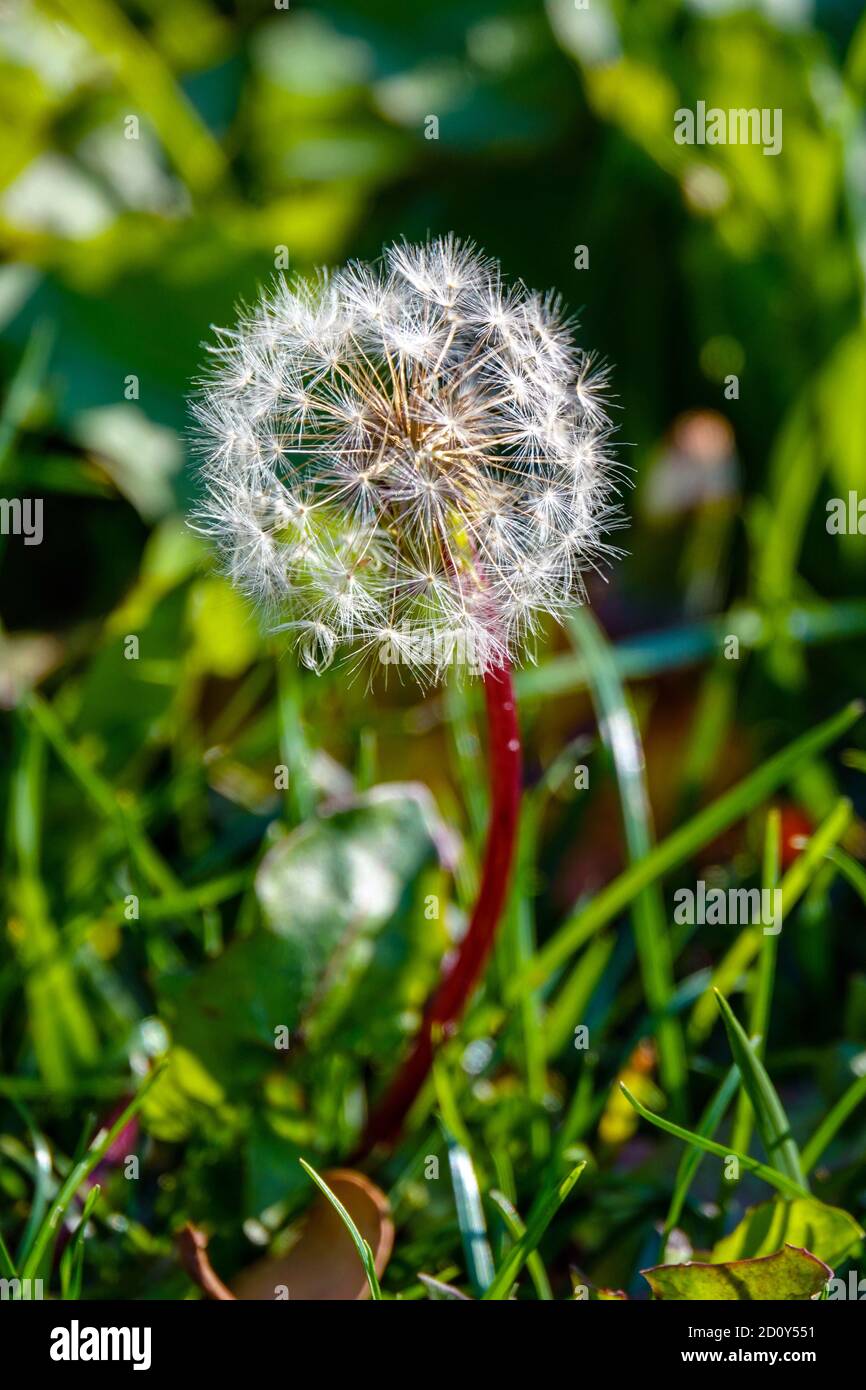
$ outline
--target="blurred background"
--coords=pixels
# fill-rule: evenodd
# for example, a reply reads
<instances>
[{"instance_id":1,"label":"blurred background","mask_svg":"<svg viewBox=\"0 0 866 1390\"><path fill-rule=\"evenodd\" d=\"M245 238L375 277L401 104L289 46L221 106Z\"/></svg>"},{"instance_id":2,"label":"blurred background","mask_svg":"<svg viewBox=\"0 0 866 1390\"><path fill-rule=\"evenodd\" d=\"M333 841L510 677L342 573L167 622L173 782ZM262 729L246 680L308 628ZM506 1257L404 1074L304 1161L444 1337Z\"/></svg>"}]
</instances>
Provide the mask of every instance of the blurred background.
<instances>
[{"instance_id":1,"label":"blurred background","mask_svg":"<svg viewBox=\"0 0 866 1390\"><path fill-rule=\"evenodd\" d=\"M269 1243L309 1191L295 1155L345 1156L357 1131L364 1086L391 1064L471 896L486 807L474 691L456 687L425 698L408 683L369 691L339 670L299 676L216 572L184 518L197 493L186 441L189 396L210 332L274 275L378 255L384 241L450 232L473 239L534 288L556 288L579 318L578 340L611 363L623 459L634 469L626 556L590 593L641 725L655 832L661 836L780 747L864 692L866 532L829 533L827 502L866 496L866 18L855 0L591 0L240 4L203 0L4 0L0 9L0 495L44 502L42 544L0 536L0 706L8 874L0 1004L0 1104L8 1100L0 1173L15 1221L28 1207L27 1133L49 1131L60 1152L73 1153L85 1114L116 1103L152 1054L183 1038L145 1111L150 1180L120 1197L128 1238L95 1257L94 1290L184 1296L185 1280L170 1264L170 1229L184 1215L211 1224L229 1270ZM303 897L305 864L262 859L328 795L409 778L425 785L467 848L449 908L433 923L407 911L319 1024L328 1055L273 1075L258 1059L255 1015L265 977L284 969L261 926L292 884ZM568 634L553 630L520 685L530 790L560 755L590 769L590 794L573 791L571 770L541 816L536 867L522 883L542 944L570 910L618 873L626 859L612 767L599 745L583 664ZM826 883L780 963L771 1044L796 1108L819 1117L847 1059L866 1046L866 947L857 895ZM648 1162L646 1186L613 1186L574 1238L597 1279L627 1286L652 1241L653 1197L675 1160L635 1150L628 1163ZM786 845L823 820L842 791L863 811L863 737L851 734L843 758L805 763L778 799ZM640 1035L641 993L628 953L598 963L594 993L604 1097ZM782 146L676 144L674 112L706 107L782 109ZM470 1097L501 1136L557 1109L574 1069L568 1060L526 1098L517 1079ZM763 819L741 824L707 852L720 883L747 881L760 864ZM456 1230L448 1205L418 1218L396 1280L446 1257ZM420 823L399 829L416 905L441 882ZM684 946L679 978L714 967L732 939L722 929ZM482 1045L460 1075L481 1075L498 1018L495 993L473 1030ZM699 1028L692 1103L726 1053ZM852 1153L846 1199L863 1204L866 1170ZM220 1044L195 1032L220 998ZM856 814L845 841L855 860L864 850ZM322 901L302 905L312 924L332 912ZM274 765L291 767L289 789L275 788ZM232 1033L231 994L248 1010ZM613 1155L634 1132L608 1132ZM130 898L159 905L134 917Z\"/></svg>"}]
</instances>

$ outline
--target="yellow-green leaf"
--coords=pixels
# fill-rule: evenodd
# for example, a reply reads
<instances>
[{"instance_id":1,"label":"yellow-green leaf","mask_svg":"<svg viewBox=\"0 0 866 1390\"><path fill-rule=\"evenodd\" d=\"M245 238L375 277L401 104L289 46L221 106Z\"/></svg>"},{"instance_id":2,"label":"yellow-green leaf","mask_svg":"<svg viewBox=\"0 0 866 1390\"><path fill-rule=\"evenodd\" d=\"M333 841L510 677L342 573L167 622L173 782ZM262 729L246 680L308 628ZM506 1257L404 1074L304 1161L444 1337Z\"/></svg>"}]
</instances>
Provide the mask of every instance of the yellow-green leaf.
<instances>
[{"instance_id":1,"label":"yellow-green leaf","mask_svg":"<svg viewBox=\"0 0 866 1390\"><path fill-rule=\"evenodd\" d=\"M736 1228L715 1245L712 1252L713 1260L721 1262L766 1255L777 1250L784 1244L803 1246L834 1269L850 1258L859 1256L864 1231L848 1212L813 1199L797 1199L790 1201L775 1199L750 1208Z\"/></svg>"},{"instance_id":2,"label":"yellow-green leaf","mask_svg":"<svg viewBox=\"0 0 866 1390\"><path fill-rule=\"evenodd\" d=\"M752 1301L756 1300L807 1301L818 1295L833 1271L807 1250L785 1245L782 1249L768 1256L722 1263L687 1262L680 1264L657 1266L642 1272L657 1299L672 1301Z\"/></svg>"}]
</instances>

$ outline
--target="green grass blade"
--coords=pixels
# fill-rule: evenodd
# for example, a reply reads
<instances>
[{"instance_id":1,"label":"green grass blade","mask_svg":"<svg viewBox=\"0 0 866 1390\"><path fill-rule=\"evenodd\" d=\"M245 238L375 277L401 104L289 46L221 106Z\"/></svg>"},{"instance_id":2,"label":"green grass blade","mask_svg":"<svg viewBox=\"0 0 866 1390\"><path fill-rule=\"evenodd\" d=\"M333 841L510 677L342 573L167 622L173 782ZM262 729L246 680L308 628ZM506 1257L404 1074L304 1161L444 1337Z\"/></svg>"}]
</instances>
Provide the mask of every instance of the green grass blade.
<instances>
[{"instance_id":1,"label":"green grass blade","mask_svg":"<svg viewBox=\"0 0 866 1390\"><path fill-rule=\"evenodd\" d=\"M743 1083L752 1105L764 1148L770 1162L786 1173L794 1183L803 1188L807 1188L801 1165L799 1151L791 1131L790 1123L770 1078L726 999L716 991L716 998L721 1011L734 1061L739 1069Z\"/></svg>"},{"instance_id":2,"label":"green grass blade","mask_svg":"<svg viewBox=\"0 0 866 1390\"><path fill-rule=\"evenodd\" d=\"M749 1030L757 1056L761 1058L765 1054L778 949L778 934L762 934L754 981ZM762 876L762 888L771 892L778 886L781 857L781 813L774 807L768 814L765 835ZM754 1115L746 1092L743 1088L738 1097L732 1134L732 1145L747 1152L751 1142Z\"/></svg>"},{"instance_id":3,"label":"green grass blade","mask_svg":"<svg viewBox=\"0 0 866 1390\"><path fill-rule=\"evenodd\" d=\"M545 1020L545 1045L548 1058L556 1057L569 1041L573 1039L575 1025L584 1019L586 1010L611 957L616 944L615 933L609 932L599 936L586 947L564 986L559 992L549 1009Z\"/></svg>"},{"instance_id":4,"label":"green grass blade","mask_svg":"<svg viewBox=\"0 0 866 1390\"><path fill-rule=\"evenodd\" d=\"M769 934L765 936L758 965L758 971L750 1021L752 1035L757 1034L760 1039L757 1049L758 1056L763 1056L768 1032L775 975L775 969L778 945L778 935ZM779 883L781 860L781 814L777 808L773 808L768 815L765 836L762 876L762 885L769 890L776 888ZM782 899L784 905L784 889Z\"/></svg>"},{"instance_id":5,"label":"green grass blade","mask_svg":"<svg viewBox=\"0 0 866 1390\"><path fill-rule=\"evenodd\" d=\"M690 1147L684 1152L676 1174L673 1193L664 1226L662 1244L665 1245L682 1212L688 1192L701 1164L703 1156L701 1148ZM729 1070L702 1114L696 1133L705 1138L712 1139L740 1085L739 1069L734 1065Z\"/></svg>"},{"instance_id":6,"label":"green grass blade","mask_svg":"<svg viewBox=\"0 0 866 1390\"><path fill-rule=\"evenodd\" d=\"M514 1240L519 1241L525 1237L526 1228L515 1207L503 1193L494 1189L489 1194L491 1200L497 1206L507 1230ZM552 1301L553 1295L543 1262L536 1249L527 1257L526 1266L540 1301Z\"/></svg>"},{"instance_id":7,"label":"green grass blade","mask_svg":"<svg viewBox=\"0 0 866 1390\"><path fill-rule=\"evenodd\" d=\"M317 1171L303 1159L299 1158L299 1162L304 1170L325 1196L337 1212L353 1240L364 1268L368 1282L372 1300L381 1301L382 1294L375 1266L375 1259L369 1243L362 1237L350 1214Z\"/></svg>"},{"instance_id":8,"label":"green grass blade","mask_svg":"<svg viewBox=\"0 0 866 1390\"><path fill-rule=\"evenodd\" d=\"M628 638L612 647L619 678L625 681L647 679L665 672L685 668L717 657L726 636L737 635L742 650L756 650L765 645L770 634L770 625L759 609L751 606L737 606L734 610L696 623ZM792 605L774 611L772 630L794 639L801 645L815 645L854 638L866 634L866 601L859 598L818 605ZM515 683L518 699L527 706L533 702L585 689L589 679L585 658L576 654L555 657L536 667L529 667L516 674Z\"/></svg>"},{"instance_id":9,"label":"green grass blade","mask_svg":"<svg viewBox=\"0 0 866 1390\"><path fill-rule=\"evenodd\" d=\"M828 851L826 856L834 865L858 895L863 903L866 904L866 872L861 865L848 854L837 846L836 848Z\"/></svg>"},{"instance_id":10,"label":"green grass blade","mask_svg":"<svg viewBox=\"0 0 866 1390\"><path fill-rule=\"evenodd\" d=\"M688 734L683 763L679 801L684 813L691 814L697 806L712 773L717 767L735 713L737 686L736 663L727 661L721 656L705 673Z\"/></svg>"},{"instance_id":11,"label":"green grass blade","mask_svg":"<svg viewBox=\"0 0 866 1390\"><path fill-rule=\"evenodd\" d=\"M160 921L214 907L240 894L254 881L255 873L253 867L236 871L205 882L156 898L139 898L139 918L143 921ZM124 908L117 908L115 915L122 920Z\"/></svg>"},{"instance_id":12,"label":"green grass blade","mask_svg":"<svg viewBox=\"0 0 866 1390\"><path fill-rule=\"evenodd\" d=\"M454 1286L420 1272L418 1278L429 1298L434 1301L473 1301L470 1296L462 1292ZM404 1302L407 1298L404 1292L401 1296Z\"/></svg>"},{"instance_id":13,"label":"green grass blade","mask_svg":"<svg viewBox=\"0 0 866 1390\"><path fill-rule=\"evenodd\" d=\"M61 22L82 36L90 49L110 68L114 80L130 102L132 109L144 113L177 171L192 192L203 194L214 187L225 174L225 156L221 147L176 79L172 64L167 62L160 45L152 43L125 12L123 7L108 0L54 0Z\"/></svg>"},{"instance_id":14,"label":"green grass blade","mask_svg":"<svg viewBox=\"0 0 866 1390\"><path fill-rule=\"evenodd\" d=\"M31 1248L49 1202L49 1190L52 1184L52 1161L51 1152L44 1136L35 1125L26 1107L13 1099L12 1104L18 1111L27 1126L33 1156L34 1186L27 1223L16 1253L18 1263L25 1261Z\"/></svg>"},{"instance_id":15,"label":"green grass blade","mask_svg":"<svg viewBox=\"0 0 866 1390\"><path fill-rule=\"evenodd\" d=\"M819 1161L825 1151L849 1116L866 1096L866 1074L856 1078L824 1118L802 1151L801 1160L804 1171L809 1174Z\"/></svg>"},{"instance_id":16,"label":"green grass blade","mask_svg":"<svg viewBox=\"0 0 866 1390\"><path fill-rule=\"evenodd\" d=\"M624 1083L620 1082L620 1087L631 1105L644 1119L665 1132L708 1153L725 1160L733 1157L737 1159L741 1167L754 1174L783 1194L790 1197L809 1197L808 1191L778 1170L730 1147L721 1144L705 1136L686 1129L652 1112L640 1103Z\"/></svg>"},{"instance_id":17,"label":"green grass blade","mask_svg":"<svg viewBox=\"0 0 866 1390\"><path fill-rule=\"evenodd\" d=\"M18 875L9 874L10 895L21 930L12 938L24 981L32 1044L41 1076L57 1091L69 1090L79 1069L95 1065L99 1049L98 1036L71 963L63 958L59 935L50 915L48 895L40 874L40 845L43 799L45 742L38 728L29 727L21 730L21 750L10 779L8 838L17 863Z\"/></svg>"},{"instance_id":18,"label":"green grass blade","mask_svg":"<svg viewBox=\"0 0 866 1390\"><path fill-rule=\"evenodd\" d=\"M492 1253L489 1243L478 1181L469 1152L454 1136L445 1123L440 1120L447 1147L458 1223L470 1281L476 1295L483 1296L493 1280L495 1271Z\"/></svg>"},{"instance_id":19,"label":"green grass blade","mask_svg":"<svg viewBox=\"0 0 866 1390\"><path fill-rule=\"evenodd\" d=\"M806 890L829 853L848 828L852 815L852 802L842 797L836 804L809 840L781 881L783 918L787 915Z\"/></svg>"},{"instance_id":20,"label":"green grass blade","mask_svg":"<svg viewBox=\"0 0 866 1390\"><path fill-rule=\"evenodd\" d=\"M482 1295L485 1300L500 1301L508 1298L512 1285L529 1257L537 1248L549 1224L568 1196L586 1166L585 1161L581 1161L563 1178L554 1186L539 1195L528 1214L525 1232L508 1253L495 1277Z\"/></svg>"},{"instance_id":21,"label":"green grass blade","mask_svg":"<svg viewBox=\"0 0 866 1390\"><path fill-rule=\"evenodd\" d=\"M88 1194L84 1204L80 1221L60 1260L61 1298L66 1301L76 1301L80 1298L83 1272L86 1228L101 1193L100 1185L95 1185Z\"/></svg>"},{"instance_id":22,"label":"green grass blade","mask_svg":"<svg viewBox=\"0 0 866 1390\"><path fill-rule=\"evenodd\" d=\"M472 1149L472 1142L459 1109L447 1065L447 1053L441 1050L434 1059L433 1068L434 1086L442 1125L458 1143L471 1155Z\"/></svg>"},{"instance_id":23,"label":"green grass blade","mask_svg":"<svg viewBox=\"0 0 866 1390\"><path fill-rule=\"evenodd\" d=\"M825 861L831 848L845 832L851 820L851 803L843 798L835 806L781 881L781 918L785 920ZM724 994L730 991L768 938L760 926L748 926L743 930L717 967L712 980L713 987ZM709 1033L715 1020L712 994L708 992L696 1003L688 1029L691 1040L698 1043Z\"/></svg>"},{"instance_id":24,"label":"green grass blade","mask_svg":"<svg viewBox=\"0 0 866 1390\"><path fill-rule=\"evenodd\" d=\"M0 418L0 473L3 473L11 448L20 429L38 395L45 377L54 337L54 327L45 322L37 322L32 329L28 342L8 389Z\"/></svg>"},{"instance_id":25,"label":"green grass blade","mask_svg":"<svg viewBox=\"0 0 866 1390\"><path fill-rule=\"evenodd\" d=\"M619 677L609 644L591 614L583 607L570 617L569 627L586 660L594 706L602 737L613 759L629 864L639 864L652 851L654 840L651 808L646 784L644 752L634 712ZM684 1112L687 1069L684 1041L679 1016L665 1015L666 1006L674 991L674 975L666 913L659 883L655 879L636 892L632 900L633 925L641 977L649 1012L660 1017L658 1032L661 1083L670 1094L676 1113Z\"/></svg>"},{"instance_id":26,"label":"green grass blade","mask_svg":"<svg viewBox=\"0 0 866 1390\"><path fill-rule=\"evenodd\" d=\"M536 865L538 861L538 804L528 800L522 811L517 857L506 916L497 941L496 958L500 978L509 979L533 958L536 947L534 906ZM516 1011L520 1024L520 1031L514 1030L512 1052L522 1072L528 1100L536 1112L528 1127L532 1157L540 1165L547 1161L549 1154L550 1127L543 1111L548 1082L546 1063L547 1056L542 1004L536 992L524 995Z\"/></svg>"},{"instance_id":27,"label":"green grass blade","mask_svg":"<svg viewBox=\"0 0 866 1390\"><path fill-rule=\"evenodd\" d=\"M450 745L450 758L465 807L473 839L473 849L483 841L487 821L488 797L486 786L486 769L477 724L469 691L458 682L446 685L444 696Z\"/></svg>"},{"instance_id":28,"label":"green grass blade","mask_svg":"<svg viewBox=\"0 0 866 1390\"><path fill-rule=\"evenodd\" d=\"M56 1235L69 1205L82 1185L102 1160L114 1141L141 1107L149 1091L163 1070L166 1062L161 1061L150 1071L133 1098L110 1128L97 1134L89 1149L71 1168L38 1232L29 1255L22 1269L22 1278L37 1277L52 1240Z\"/></svg>"},{"instance_id":29,"label":"green grass blade","mask_svg":"<svg viewBox=\"0 0 866 1390\"><path fill-rule=\"evenodd\" d=\"M2 1235L0 1232L0 1276L11 1279L16 1277L16 1269Z\"/></svg>"},{"instance_id":30,"label":"green grass blade","mask_svg":"<svg viewBox=\"0 0 866 1390\"><path fill-rule=\"evenodd\" d=\"M688 859L732 824L741 819L785 783L799 765L833 743L863 716L864 704L858 699L817 727L795 740L661 842L641 861L633 865L607 886L587 905L568 918L537 955L532 965L513 982L506 1001L512 1003L526 990L542 985L576 950L629 904L637 892Z\"/></svg>"},{"instance_id":31,"label":"green grass blade","mask_svg":"<svg viewBox=\"0 0 866 1390\"><path fill-rule=\"evenodd\" d=\"M308 774L312 759L307 739L304 720L302 680L295 660L283 652L277 655L278 714L281 757L288 770L288 785L284 794L287 821L291 826L303 822L312 814L315 806L315 788Z\"/></svg>"},{"instance_id":32,"label":"green grass blade","mask_svg":"<svg viewBox=\"0 0 866 1390\"><path fill-rule=\"evenodd\" d=\"M104 818L117 827L123 836L142 873L156 891L163 893L180 891L181 886L168 866L137 822L136 813L122 806L111 784L95 771L70 738L52 706L36 694L30 694L23 703L23 707L48 741L71 775Z\"/></svg>"}]
</instances>

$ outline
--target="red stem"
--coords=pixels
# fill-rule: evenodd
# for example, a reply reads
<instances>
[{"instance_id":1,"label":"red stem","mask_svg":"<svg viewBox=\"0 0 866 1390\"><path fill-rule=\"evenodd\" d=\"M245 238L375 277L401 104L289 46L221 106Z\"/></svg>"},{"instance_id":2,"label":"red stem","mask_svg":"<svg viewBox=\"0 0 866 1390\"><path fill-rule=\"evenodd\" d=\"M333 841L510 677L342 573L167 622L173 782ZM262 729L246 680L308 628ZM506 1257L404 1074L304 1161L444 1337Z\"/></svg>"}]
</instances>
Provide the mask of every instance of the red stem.
<instances>
[{"instance_id":1,"label":"red stem","mask_svg":"<svg viewBox=\"0 0 866 1390\"><path fill-rule=\"evenodd\" d=\"M480 890L466 935L427 1005L419 1033L412 1050L386 1094L370 1118L362 1145L362 1151L394 1137L429 1073L433 1058L435 1036L443 1037L455 1031L458 1020L487 960L506 897L509 873L515 849L520 800L521 754L515 699L510 667L503 665L484 675L484 688L488 729L488 756L490 771L490 818Z\"/></svg>"}]
</instances>

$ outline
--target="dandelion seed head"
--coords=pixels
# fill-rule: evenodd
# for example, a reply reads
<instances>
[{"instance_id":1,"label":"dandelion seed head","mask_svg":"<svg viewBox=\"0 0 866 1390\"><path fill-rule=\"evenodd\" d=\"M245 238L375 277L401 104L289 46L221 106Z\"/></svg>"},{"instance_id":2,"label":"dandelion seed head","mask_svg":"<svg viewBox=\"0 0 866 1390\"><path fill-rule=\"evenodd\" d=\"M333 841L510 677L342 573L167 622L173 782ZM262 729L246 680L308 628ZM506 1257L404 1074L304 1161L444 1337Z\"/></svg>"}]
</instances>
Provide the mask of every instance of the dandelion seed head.
<instances>
[{"instance_id":1,"label":"dandelion seed head","mask_svg":"<svg viewBox=\"0 0 866 1390\"><path fill-rule=\"evenodd\" d=\"M339 652L409 665L422 680L438 681L461 652L479 672L527 657L546 615L561 620L569 605L582 600L584 577L617 553L605 537L623 523L617 500L623 471L612 455L606 369L577 347L558 298L504 282L497 262L450 235L418 245L394 244L375 265L356 263L309 281L280 279L232 329L218 330L194 409L205 494L197 522L221 553L230 580L264 609L273 629L291 634L306 665L322 670Z\"/></svg>"}]
</instances>

